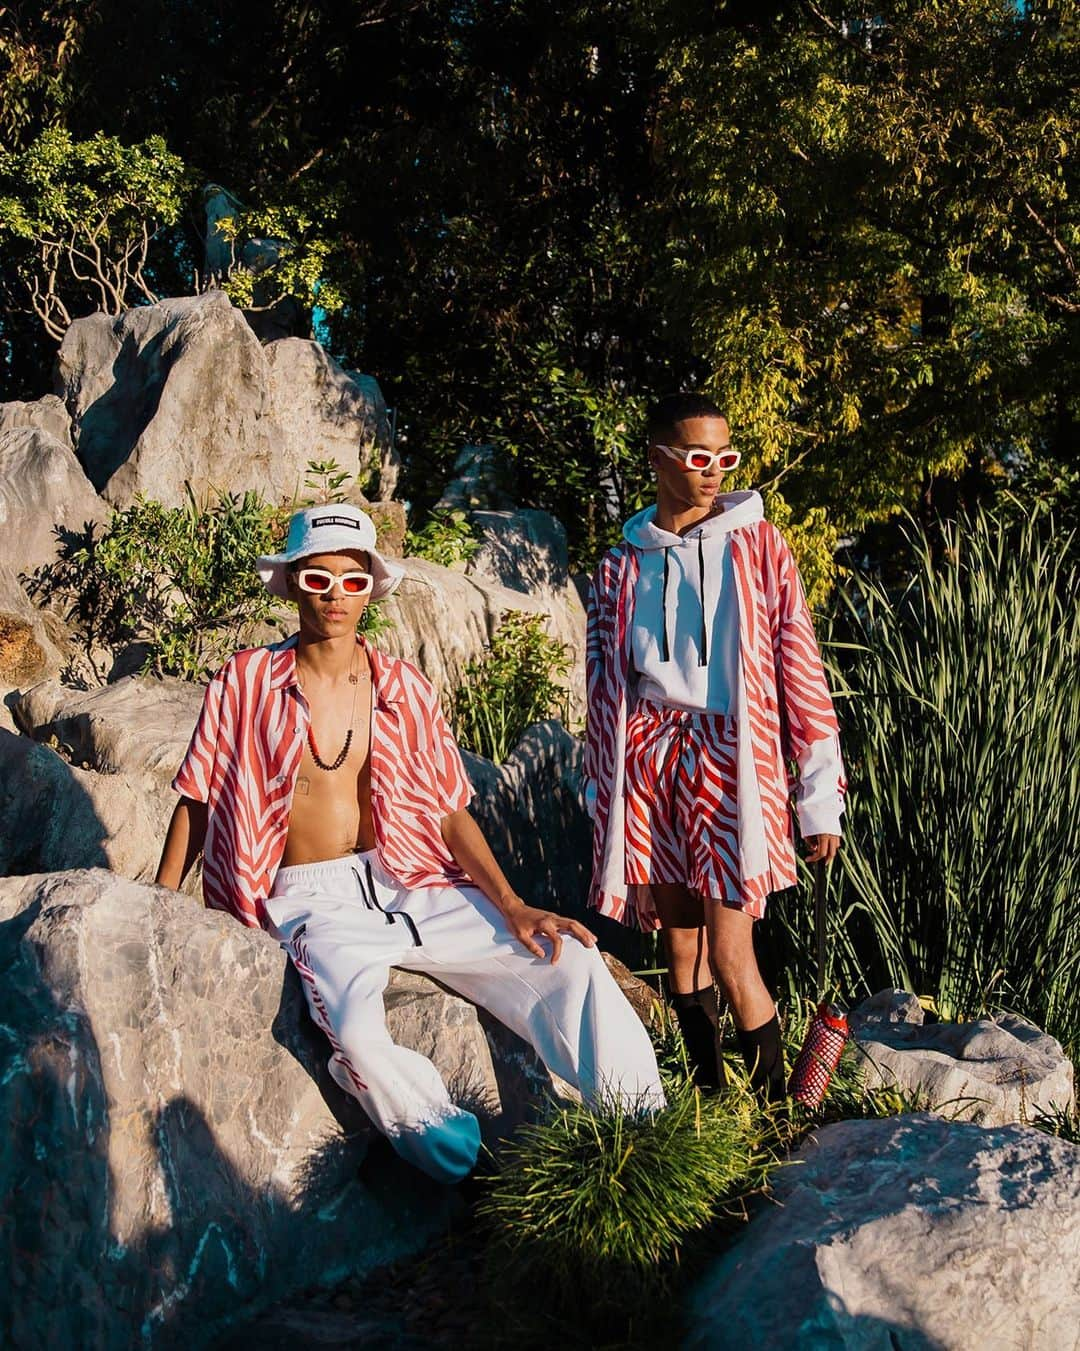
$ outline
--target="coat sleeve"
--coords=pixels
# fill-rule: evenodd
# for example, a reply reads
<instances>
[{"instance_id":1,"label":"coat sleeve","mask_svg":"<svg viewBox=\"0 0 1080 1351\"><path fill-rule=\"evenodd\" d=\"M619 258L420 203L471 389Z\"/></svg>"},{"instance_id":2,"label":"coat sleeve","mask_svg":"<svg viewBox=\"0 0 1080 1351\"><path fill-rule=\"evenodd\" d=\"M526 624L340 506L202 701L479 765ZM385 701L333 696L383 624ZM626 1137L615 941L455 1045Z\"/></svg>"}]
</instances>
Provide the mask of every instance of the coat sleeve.
<instances>
[{"instance_id":1,"label":"coat sleeve","mask_svg":"<svg viewBox=\"0 0 1080 1351\"><path fill-rule=\"evenodd\" d=\"M784 742L782 749L786 759L795 761L798 771L794 805L803 837L823 833L840 834L840 818L843 811L846 782L838 734L838 725L801 579L787 543L776 527L769 526L764 552L765 577Z\"/></svg>"},{"instance_id":2,"label":"coat sleeve","mask_svg":"<svg viewBox=\"0 0 1080 1351\"><path fill-rule=\"evenodd\" d=\"M204 803L209 801L214 768L223 730L222 725L226 696L226 686L229 668L227 664L210 679L204 695L203 705L187 751L178 771L172 782L173 789L183 796Z\"/></svg>"}]
</instances>

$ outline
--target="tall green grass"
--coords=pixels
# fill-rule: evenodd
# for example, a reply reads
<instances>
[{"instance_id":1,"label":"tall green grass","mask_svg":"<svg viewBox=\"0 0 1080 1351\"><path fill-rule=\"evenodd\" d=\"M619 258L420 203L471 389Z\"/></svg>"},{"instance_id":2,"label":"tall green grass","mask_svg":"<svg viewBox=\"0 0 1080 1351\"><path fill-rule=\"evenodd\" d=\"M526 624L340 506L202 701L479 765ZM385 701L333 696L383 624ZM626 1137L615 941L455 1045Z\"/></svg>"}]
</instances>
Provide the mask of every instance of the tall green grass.
<instances>
[{"instance_id":1,"label":"tall green grass","mask_svg":"<svg viewBox=\"0 0 1080 1351\"><path fill-rule=\"evenodd\" d=\"M830 883L832 980L850 998L891 982L931 998L944 1018L968 1017L995 1006L1015 1009L1057 1035L1075 1055L1080 1042L1080 578L1049 516L1009 522L983 512L943 527L934 541L912 524L906 530L913 570L900 594L891 594L873 577L854 576L844 588L825 652L839 708L850 786L843 848ZM774 908L791 982L804 993L811 988L809 885Z\"/></svg>"}]
</instances>

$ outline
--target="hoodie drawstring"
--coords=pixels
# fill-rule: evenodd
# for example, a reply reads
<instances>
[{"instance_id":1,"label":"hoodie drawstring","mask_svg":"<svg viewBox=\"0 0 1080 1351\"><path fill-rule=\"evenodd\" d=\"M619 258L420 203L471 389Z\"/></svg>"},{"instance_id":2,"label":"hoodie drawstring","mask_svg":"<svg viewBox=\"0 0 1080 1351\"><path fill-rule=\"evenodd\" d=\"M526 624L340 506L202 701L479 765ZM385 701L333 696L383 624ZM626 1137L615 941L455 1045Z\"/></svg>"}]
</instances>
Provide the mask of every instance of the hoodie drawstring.
<instances>
[{"instance_id":1,"label":"hoodie drawstring","mask_svg":"<svg viewBox=\"0 0 1080 1351\"><path fill-rule=\"evenodd\" d=\"M662 616L662 643L661 662L669 662L670 656L668 629L667 602L669 574L669 546L665 546L663 552Z\"/></svg>"},{"instance_id":2,"label":"hoodie drawstring","mask_svg":"<svg viewBox=\"0 0 1080 1351\"><path fill-rule=\"evenodd\" d=\"M699 572L699 585L701 601L701 625L699 651L699 667L705 667L708 662L708 642L706 616L705 576L703 556L703 536L700 532L697 536Z\"/></svg>"}]
</instances>

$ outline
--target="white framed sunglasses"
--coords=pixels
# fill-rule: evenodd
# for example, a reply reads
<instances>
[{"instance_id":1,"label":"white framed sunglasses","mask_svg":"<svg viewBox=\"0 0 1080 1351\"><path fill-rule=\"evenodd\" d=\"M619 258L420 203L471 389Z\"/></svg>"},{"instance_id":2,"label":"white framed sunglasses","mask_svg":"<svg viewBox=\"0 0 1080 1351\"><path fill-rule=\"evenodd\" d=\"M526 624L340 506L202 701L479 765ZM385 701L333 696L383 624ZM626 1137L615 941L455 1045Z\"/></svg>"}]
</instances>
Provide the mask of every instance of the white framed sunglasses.
<instances>
[{"instance_id":1,"label":"white framed sunglasses","mask_svg":"<svg viewBox=\"0 0 1080 1351\"><path fill-rule=\"evenodd\" d=\"M714 453L699 449L681 450L659 443L654 443L658 449L681 464L688 471L705 472L715 467L722 472L729 472L737 467L741 459L741 453L731 448Z\"/></svg>"},{"instance_id":2,"label":"white framed sunglasses","mask_svg":"<svg viewBox=\"0 0 1080 1351\"><path fill-rule=\"evenodd\" d=\"M299 568L295 574L299 590L309 594L329 594L333 589L335 584L339 584L344 595L350 597L366 596L372 590L374 579L370 573L360 570L352 570L339 574L317 567Z\"/></svg>"}]
</instances>

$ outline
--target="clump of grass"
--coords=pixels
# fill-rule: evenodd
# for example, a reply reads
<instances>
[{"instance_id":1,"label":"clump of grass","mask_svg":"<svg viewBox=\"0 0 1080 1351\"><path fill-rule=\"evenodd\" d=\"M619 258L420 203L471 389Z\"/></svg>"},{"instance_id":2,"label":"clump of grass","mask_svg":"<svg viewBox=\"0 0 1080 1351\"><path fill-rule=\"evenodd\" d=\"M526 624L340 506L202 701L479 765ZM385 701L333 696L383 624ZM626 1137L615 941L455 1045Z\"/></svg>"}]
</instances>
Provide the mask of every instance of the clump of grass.
<instances>
[{"instance_id":1,"label":"clump of grass","mask_svg":"<svg viewBox=\"0 0 1080 1351\"><path fill-rule=\"evenodd\" d=\"M542 1275L547 1287L571 1295L584 1279L640 1277L675 1258L688 1236L712 1222L723 1209L761 1191L775 1159L760 1145L752 1102L740 1091L705 1097L690 1082L672 1082L667 1109L653 1114L638 1113L615 1101L595 1111L577 1103L563 1106L546 1121L523 1127L505 1153L476 1210L520 1272L528 1268Z\"/></svg>"}]
</instances>

